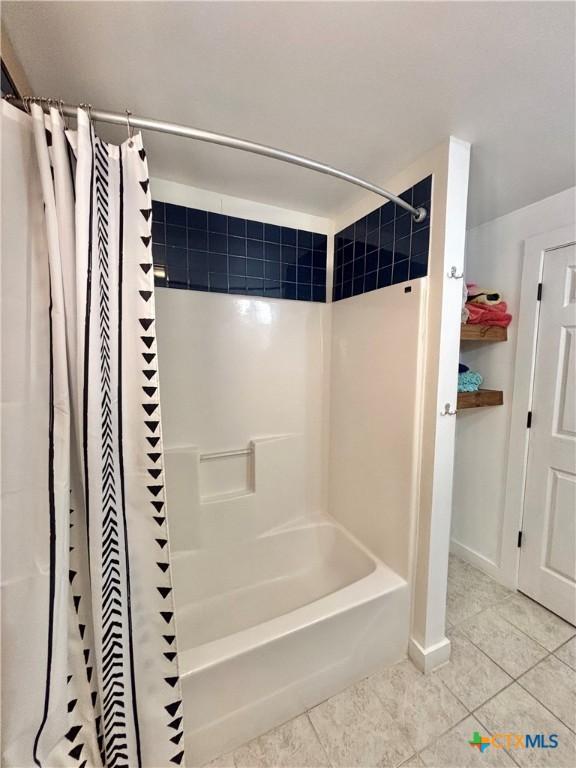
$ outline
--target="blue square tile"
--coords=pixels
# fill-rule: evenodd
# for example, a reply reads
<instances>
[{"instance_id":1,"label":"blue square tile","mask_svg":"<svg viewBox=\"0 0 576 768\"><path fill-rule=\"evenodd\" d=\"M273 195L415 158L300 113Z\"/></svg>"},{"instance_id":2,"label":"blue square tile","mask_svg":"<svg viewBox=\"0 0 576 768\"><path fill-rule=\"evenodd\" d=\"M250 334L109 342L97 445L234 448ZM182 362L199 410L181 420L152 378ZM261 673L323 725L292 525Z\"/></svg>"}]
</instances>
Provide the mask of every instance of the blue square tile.
<instances>
[{"instance_id":1,"label":"blue square tile","mask_svg":"<svg viewBox=\"0 0 576 768\"><path fill-rule=\"evenodd\" d=\"M354 260L353 265L353 273L354 279L364 275L365 271L365 258L359 258Z\"/></svg>"},{"instance_id":2,"label":"blue square tile","mask_svg":"<svg viewBox=\"0 0 576 768\"><path fill-rule=\"evenodd\" d=\"M295 264L297 259L297 249L292 246L285 246L283 245L281 249L281 259L282 263L291 264Z\"/></svg>"},{"instance_id":3,"label":"blue square tile","mask_svg":"<svg viewBox=\"0 0 576 768\"><path fill-rule=\"evenodd\" d=\"M153 222L151 230L152 238L153 243L165 244L166 241L165 226L163 222Z\"/></svg>"},{"instance_id":4,"label":"blue square tile","mask_svg":"<svg viewBox=\"0 0 576 768\"><path fill-rule=\"evenodd\" d=\"M318 268L326 268L326 264L327 258L326 252L321 250L314 250L312 253L312 263L313 267Z\"/></svg>"},{"instance_id":5,"label":"blue square tile","mask_svg":"<svg viewBox=\"0 0 576 768\"><path fill-rule=\"evenodd\" d=\"M412 216L408 212L395 219L395 239L397 240L410 235L411 231Z\"/></svg>"},{"instance_id":6,"label":"blue square tile","mask_svg":"<svg viewBox=\"0 0 576 768\"><path fill-rule=\"evenodd\" d=\"M399 240L396 240L394 250L394 261L401 261L409 258L411 253L411 240L410 235Z\"/></svg>"},{"instance_id":7,"label":"blue square tile","mask_svg":"<svg viewBox=\"0 0 576 768\"><path fill-rule=\"evenodd\" d=\"M264 239L269 242L281 243L281 229L279 226L268 224L264 224Z\"/></svg>"},{"instance_id":8,"label":"blue square tile","mask_svg":"<svg viewBox=\"0 0 576 768\"><path fill-rule=\"evenodd\" d=\"M241 295L246 293L246 277L241 275L234 275L230 274L228 279L229 283L229 292L235 294L241 294Z\"/></svg>"},{"instance_id":9,"label":"blue square tile","mask_svg":"<svg viewBox=\"0 0 576 768\"><path fill-rule=\"evenodd\" d=\"M363 241L356 240L354 244L354 260L364 257L366 252L366 243Z\"/></svg>"},{"instance_id":10,"label":"blue square tile","mask_svg":"<svg viewBox=\"0 0 576 768\"><path fill-rule=\"evenodd\" d=\"M300 285L300 283L305 283L310 284L312 277L312 271L311 267L298 265L297 270L297 281Z\"/></svg>"},{"instance_id":11,"label":"blue square tile","mask_svg":"<svg viewBox=\"0 0 576 768\"><path fill-rule=\"evenodd\" d=\"M312 283L318 285L325 285L326 281L326 269L322 268L313 268L312 273Z\"/></svg>"},{"instance_id":12,"label":"blue square tile","mask_svg":"<svg viewBox=\"0 0 576 768\"><path fill-rule=\"evenodd\" d=\"M187 208L187 227L189 228L206 230L208 223L208 213L205 211L193 208Z\"/></svg>"},{"instance_id":13,"label":"blue square tile","mask_svg":"<svg viewBox=\"0 0 576 768\"><path fill-rule=\"evenodd\" d=\"M297 298L297 284L289 282L282 282L282 294L283 298L288 299L293 299L293 300Z\"/></svg>"},{"instance_id":14,"label":"blue square tile","mask_svg":"<svg viewBox=\"0 0 576 768\"><path fill-rule=\"evenodd\" d=\"M337 267L334 273L334 284L338 284L342 283L343 279L343 267L341 266Z\"/></svg>"},{"instance_id":15,"label":"blue square tile","mask_svg":"<svg viewBox=\"0 0 576 768\"><path fill-rule=\"evenodd\" d=\"M165 203L157 201L152 201L152 222L165 222Z\"/></svg>"},{"instance_id":16,"label":"blue square tile","mask_svg":"<svg viewBox=\"0 0 576 768\"><path fill-rule=\"evenodd\" d=\"M188 259L189 269L199 271L208 272L208 254L206 251L194 250L188 250Z\"/></svg>"},{"instance_id":17,"label":"blue square tile","mask_svg":"<svg viewBox=\"0 0 576 768\"><path fill-rule=\"evenodd\" d=\"M373 251L367 255L365 261L365 269L366 273L374 271L378 269L379 259L379 255L378 251Z\"/></svg>"},{"instance_id":18,"label":"blue square tile","mask_svg":"<svg viewBox=\"0 0 576 768\"><path fill-rule=\"evenodd\" d=\"M326 289L325 285L312 285L312 300L318 302L325 302L326 298Z\"/></svg>"},{"instance_id":19,"label":"blue square tile","mask_svg":"<svg viewBox=\"0 0 576 768\"><path fill-rule=\"evenodd\" d=\"M269 298L282 298L282 288L280 282L275 280L264 280L264 295Z\"/></svg>"},{"instance_id":20,"label":"blue square tile","mask_svg":"<svg viewBox=\"0 0 576 768\"><path fill-rule=\"evenodd\" d=\"M184 287L188 287L188 266L187 253L185 249L171 247L166 250L166 265L169 285Z\"/></svg>"},{"instance_id":21,"label":"blue square tile","mask_svg":"<svg viewBox=\"0 0 576 768\"><path fill-rule=\"evenodd\" d=\"M204 270L198 270L190 268L189 273L189 285L190 289L195 290L207 291L209 287L209 279L208 272Z\"/></svg>"},{"instance_id":22,"label":"blue square tile","mask_svg":"<svg viewBox=\"0 0 576 768\"><path fill-rule=\"evenodd\" d=\"M232 255L228 255L228 270L230 275L242 276L246 276L246 260L245 258Z\"/></svg>"},{"instance_id":23,"label":"blue square tile","mask_svg":"<svg viewBox=\"0 0 576 768\"><path fill-rule=\"evenodd\" d=\"M342 299L348 298L352 296L352 280L348 280L350 281L345 281L342 286Z\"/></svg>"},{"instance_id":24,"label":"blue square tile","mask_svg":"<svg viewBox=\"0 0 576 768\"><path fill-rule=\"evenodd\" d=\"M377 289L377 271L373 271L366 274L364 278L364 292L368 292Z\"/></svg>"},{"instance_id":25,"label":"blue square tile","mask_svg":"<svg viewBox=\"0 0 576 768\"><path fill-rule=\"evenodd\" d=\"M228 293L229 289L228 280L228 274L214 273L210 272L209 277L209 289L211 292Z\"/></svg>"},{"instance_id":26,"label":"blue square tile","mask_svg":"<svg viewBox=\"0 0 576 768\"><path fill-rule=\"evenodd\" d=\"M246 274L251 277L264 277L264 266L265 262L260 260L250 259L246 259Z\"/></svg>"},{"instance_id":27,"label":"blue square tile","mask_svg":"<svg viewBox=\"0 0 576 768\"><path fill-rule=\"evenodd\" d=\"M392 265L393 261L393 255L394 253L392 248L379 248L379 260L378 264L380 268Z\"/></svg>"},{"instance_id":28,"label":"blue square tile","mask_svg":"<svg viewBox=\"0 0 576 768\"><path fill-rule=\"evenodd\" d=\"M339 301L342 297L342 285L338 284L340 285L335 285L334 284L332 298L333 296L333 301Z\"/></svg>"},{"instance_id":29,"label":"blue square tile","mask_svg":"<svg viewBox=\"0 0 576 768\"><path fill-rule=\"evenodd\" d=\"M224 234L228 233L227 232L227 217L221 214L209 212L208 215L208 228L209 232Z\"/></svg>"},{"instance_id":30,"label":"blue square tile","mask_svg":"<svg viewBox=\"0 0 576 768\"><path fill-rule=\"evenodd\" d=\"M299 265L312 266L313 260L313 251L307 248L299 247L297 251L297 261Z\"/></svg>"},{"instance_id":31,"label":"blue square tile","mask_svg":"<svg viewBox=\"0 0 576 768\"><path fill-rule=\"evenodd\" d=\"M370 213L367 217L367 232L370 232L374 230L379 228L380 224L380 207Z\"/></svg>"},{"instance_id":32,"label":"blue square tile","mask_svg":"<svg viewBox=\"0 0 576 768\"><path fill-rule=\"evenodd\" d=\"M378 228L368 232L366 239L366 252L377 250L380 244L380 231Z\"/></svg>"},{"instance_id":33,"label":"blue square tile","mask_svg":"<svg viewBox=\"0 0 576 768\"><path fill-rule=\"evenodd\" d=\"M187 231L185 227L170 225L166 224L166 244L172 246L187 248Z\"/></svg>"},{"instance_id":34,"label":"blue square tile","mask_svg":"<svg viewBox=\"0 0 576 768\"><path fill-rule=\"evenodd\" d=\"M348 262L343 265L343 276L342 280L345 282L349 281L353 278L354 268L354 262Z\"/></svg>"},{"instance_id":35,"label":"blue square tile","mask_svg":"<svg viewBox=\"0 0 576 768\"><path fill-rule=\"evenodd\" d=\"M281 241L282 245L286 245L297 246L297 230L287 227L281 227Z\"/></svg>"},{"instance_id":36,"label":"blue square tile","mask_svg":"<svg viewBox=\"0 0 576 768\"><path fill-rule=\"evenodd\" d=\"M308 231L302 230L298 230L297 244L299 248L311 249L313 242L313 233Z\"/></svg>"},{"instance_id":37,"label":"blue square tile","mask_svg":"<svg viewBox=\"0 0 576 768\"><path fill-rule=\"evenodd\" d=\"M359 277L355 277L353 281L353 285L352 289L353 295L358 295L363 293L364 278L363 275Z\"/></svg>"},{"instance_id":38,"label":"blue square tile","mask_svg":"<svg viewBox=\"0 0 576 768\"><path fill-rule=\"evenodd\" d=\"M253 240L247 240L247 256L251 258L264 259L265 255L265 244L263 241ZM278 250L279 250L279 246L275 246Z\"/></svg>"},{"instance_id":39,"label":"blue square tile","mask_svg":"<svg viewBox=\"0 0 576 768\"><path fill-rule=\"evenodd\" d=\"M326 251L327 247L327 235L319 233L313 233L313 241L312 246L314 250L321 250Z\"/></svg>"},{"instance_id":40,"label":"blue square tile","mask_svg":"<svg viewBox=\"0 0 576 768\"><path fill-rule=\"evenodd\" d=\"M380 209L380 223L381 227L389 222L394 220L396 216L396 207L394 203L388 202L383 205Z\"/></svg>"},{"instance_id":41,"label":"blue square tile","mask_svg":"<svg viewBox=\"0 0 576 768\"><path fill-rule=\"evenodd\" d=\"M208 246L208 233L204 230L188 229L188 248L191 249L203 250L207 250Z\"/></svg>"},{"instance_id":42,"label":"blue square tile","mask_svg":"<svg viewBox=\"0 0 576 768\"><path fill-rule=\"evenodd\" d=\"M281 270L281 264L278 262L264 261L264 274L265 278L271 280L280 281L282 273Z\"/></svg>"},{"instance_id":43,"label":"blue square tile","mask_svg":"<svg viewBox=\"0 0 576 768\"><path fill-rule=\"evenodd\" d=\"M264 224L260 222L252 221L247 221L247 237L251 239L260 240L264 240Z\"/></svg>"},{"instance_id":44,"label":"blue square tile","mask_svg":"<svg viewBox=\"0 0 576 768\"><path fill-rule=\"evenodd\" d=\"M344 241L345 245L353 242L354 238L354 224L352 224L342 230L340 234Z\"/></svg>"},{"instance_id":45,"label":"blue square tile","mask_svg":"<svg viewBox=\"0 0 576 768\"><path fill-rule=\"evenodd\" d=\"M334 267L337 268L343 264L343 250L339 250L335 252L334 257Z\"/></svg>"},{"instance_id":46,"label":"blue square tile","mask_svg":"<svg viewBox=\"0 0 576 768\"><path fill-rule=\"evenodd\" d=\"M412 205L413 195L413 189L411 186L410 188L402 192L399 196L400 198L409 204Z\"/></svg>"},{"instance_id":47,"label":"blue square tile","mask_svg":"<svg viewBox=\"0 0 576 768\"><path fill-rule=\"evenodd\" d=\"M344 264L348 262L353 260L354 256L354 243L350 243L344 247L343 252L343 262Z\"/></svg>"},{"instance_id":48,"label":"blue square tile","mask_svg":"<svg viewBox=\"0 0 576 768\"><path fill-rule=\"evenodd\" d=\"M395 260L393 267L392 282L395 284L409 280L410 261L408 260L397 262Z\"/></svg>"},{"instance_id":49,"label":"blue square tile","mask_svg":"<svg viewBox=\"0 0 576 768\"><path fill-rule=\"evenodd\" d=\"M209 252L208 257L209 271L212 273L227 274L228 270L228 260L226 254L210 253Z\"/></svg>"},{"instance_id":50,"label":"blue square tile","mask_svg":"<svg viewBox=\"0 0 576 768\"><path fill-rule=\"evenodd\" d=\"M281 265L282 275L282 280L288 282L297 282L297 265L283 264Z\"/></svg>"},{"instance_id":51,"label":"blue square tile","mask_svg":"<svg viewBox=\"0 0 576 768\"><path fill-rule=\"evenodd\" d=\"M264 291L264 279L259 277L250 276L246 278L246 282L247 292L253 295L258 295L262 296Z\"/></svg>"},{"instance_id":52,"label":"blue square tile","mask_svg":"<svg viewBox=\"0 0 576 768\"><path fill-rule=\"evenodd\" d=\"M246 256L246 240L245 238L229 236L228 239L228 252L230 255L241 256Z\"/></svg>"},{"instance_id":53,"label":"blue square tile","mask_svg":"<svg viewBox=\"0 0 576 768\"><path fill-rule=\"evenodd\" d=\"M241 218L233 217L228 217L228 235L238 236L238 237L246 238L246 220Z\"/></svg>"},{"instance_id":54,"label":"blue square tile","mask_svg":"<svg viewBox=\"0 0 576 768\"><path fill-rule=\"evenodd\" d=\"M360 219L354 223L354 241L360 241L365 240L367 230L366 227L366 217Z\"/></svg>"},{"instance_id":55,"label":"blue square tile","mask_svg":"<svg viewBox=\"0 0 576 768\"><path fill-rule=\"evenodd\" d=\"M379 248L385 248L392 249L394 242L394 221L392 220L386 224L381 227L380 232L380 237Z\"/></svg>"},{"instance_id":56,"label":"blue square tile","mask_svg":"<svg viewBox=\"0 0 576 768\"><path fill-rule=\"evenodd\" d=\"M311 301L312 297L312 286L309 284L304 284L298 283L297 288L297 296L298 300Z\"/></svg>"},{"instance_id":57,"label":"blue square tile","mask_svg":"<svg viewBox=\"0 0 576 768\"><path fill-rule=\"evenodd\" d=\"M280 245L274 243L270 243L266 242L264 245L264 258L267 260L281 262L281 249Z\"/></svg>"},{"instance_id":58,"label":"blue square tile","mask_svg":"<svg viewBox=\"0 0 576 768\"><path fill-rule=\"evenodd\" d=\"M410 279L413 279L423 277L427 275L428 261L428 254L424 253L416 256L412 256L410 260Z\"/></svg>"},{"instance_id":59,"label":"blue square tile","mask_svg":"<svg viewBox=\"0 0 576 768\"><path fill-rule=\"evenodd\" d=\"M411 244L411 255L418 255L422 253L428 253L429 247L429 241L430 231L428 227L427 227L412 233Z\"/></svg>"},{"instance_id":60,"label":"blue square tile","mask_svg":"<svg viewBox=\"0 0 576 768\"><path fill-rule=\"evenodd\" d=\"M338 251L342 249L344 245L344 238L340 235L339 234L335 236L334 241L334 251Z\"/></svg>"},{"instance_id":61,"label":"blue square tile","mask_svg":"<svg viewBox=\"0 0 576 768\"><path fill-rule=\"evenodd\" d=\"M164 245L153 243L152 246L152 256L154 264L160 264L164 265L166 262L166 248Z\"/></svg>"},{"instance_id":62,"label":"blue square tile","mask_svg":"<svg viewBox=\"0 0 576 768\"><path fill-rule=\"evenodd\" d=\"M428 176L413 187L413 205L416 207L422 206L429 202L431 198L431 194L432 176Z\"/></svg>"},{"instance_id":63,"label":"blue square tile","mask_svg":"<svg viewBox=\"0 0 576 768\"><path fill-rule=\"evenodd\" d=\"M380 267L378 271L377 284L378 288L388 287L391 283L392 279L392 266L387 266L385 267Z\"/></svg>"},{"instance_id":64,"label":"blue square tile","mask_svg":"<svg viewBox=\"0 0 576 768\"><path fill-rule=\"evenodd\" d=\"M226 235L215 233L209 232L208 237L208 250L212 253L216 253L227 254L227 239Z\"/></svg>"},{"instance_id":65,"label":"blue square tile","mask_svg":"<svg viewBox=\"0 0 576 768\"><path fill-rule=\"evenodd\" d=\"M167 224L180 226L182 227L186 227L186 208L182 206L167 203L165 206L165 220Z\"/></svg>"}]
</instances>

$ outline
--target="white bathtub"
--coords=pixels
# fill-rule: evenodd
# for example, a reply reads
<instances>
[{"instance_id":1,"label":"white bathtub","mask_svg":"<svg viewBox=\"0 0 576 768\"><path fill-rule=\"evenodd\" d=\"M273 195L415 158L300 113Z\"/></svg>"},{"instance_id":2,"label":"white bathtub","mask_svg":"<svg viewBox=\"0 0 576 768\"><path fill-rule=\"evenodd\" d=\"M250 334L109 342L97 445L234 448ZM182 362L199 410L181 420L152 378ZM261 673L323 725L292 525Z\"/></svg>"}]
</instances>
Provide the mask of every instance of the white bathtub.
<instances>
[{"instance_id":1,"label":"white bathtub","mask_svg":"<svg viewBox=\"0 0 576 768\"><path fill-rule=\"evenodd\" d=\"M329 517L321 517L243 541L174 554L173 568L180 664L183 688L186 748L190 765L200 765L281 723L321 701L380 666L392 664L405 656L408 642L409 596L407 583L367 551Z\"/></svg>"}]
</instances>

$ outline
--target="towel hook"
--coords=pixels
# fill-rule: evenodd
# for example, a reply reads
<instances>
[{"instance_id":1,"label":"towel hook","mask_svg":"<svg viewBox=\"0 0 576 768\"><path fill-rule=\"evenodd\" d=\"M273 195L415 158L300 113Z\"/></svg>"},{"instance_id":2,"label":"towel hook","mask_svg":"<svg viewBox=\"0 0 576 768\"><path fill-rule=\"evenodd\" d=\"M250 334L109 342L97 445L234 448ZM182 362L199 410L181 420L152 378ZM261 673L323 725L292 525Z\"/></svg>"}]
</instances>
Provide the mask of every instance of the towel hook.
<instances>
[{"instance_id":1,"label":"towel hook","mask_svg":"<svg viewBox=\"0 0 576 768\"><path fill-rule=\"evenodd\" d=\"M452 410L451 409L450 403L446 403L444 407L444 411L442 411L440 415L445 416L451 416L456 415L457 411L456 409Z\"/></svg>"},{"instance_id":2,"label":"towel hook","mask_svg":"<svg viewBox=\"0 0 576 768\"><path fill-rule=\"evenodd\" d=\"M463 279L464 275L464 273L462 273L458 275L457 272L457 268L456 266L452 266L449 273L447 273L447 277L453 279L460 280L458 279Z\"/></svg>"}]
</instances>

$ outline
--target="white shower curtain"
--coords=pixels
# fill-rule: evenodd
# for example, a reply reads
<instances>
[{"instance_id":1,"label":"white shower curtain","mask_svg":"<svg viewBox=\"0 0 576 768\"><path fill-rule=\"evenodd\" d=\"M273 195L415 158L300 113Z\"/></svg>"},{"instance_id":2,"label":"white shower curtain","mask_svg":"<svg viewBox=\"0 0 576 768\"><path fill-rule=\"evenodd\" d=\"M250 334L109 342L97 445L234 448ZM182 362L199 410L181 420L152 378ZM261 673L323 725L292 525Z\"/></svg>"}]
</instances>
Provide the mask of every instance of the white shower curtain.
<instances>
[{"instance_id":1,"label":"white shower curtain","mask_svg":"<svg viewBox=\"0 0 576 768\"><path fill-rule=\"evenodd\" d=\"M32 117L44 207L49 268L48 303L40 292L35 303L44 304L49 344L45 385L48 391L45 442L46 474L40 512L47 517L47 534L30 540L30 559L47 578L26 582L45 614L34 618L34 637L29 639L30 665L26 678L29 691L13 691L13 704L19 714L3 723L3 765L55 767L66 766L151 767L184 765L183 713L179 678L164 487L151 239L151 203L146 156L139 134L119 147L103 142L95 134L86 111L78 110L77 130L67 133L59 112L53 108L47 116L33 104ZM26 659L26 637L18 621L3 620L3 662ZM18 536L18 521L10 520L11 536ZM30 375L42 377L44 370L31 370ZM3 589L12 580L3 573ZM19 701L29 695L28 708ZM28 469L23 463L21 485Z\"/></svg>"}]
</instances>

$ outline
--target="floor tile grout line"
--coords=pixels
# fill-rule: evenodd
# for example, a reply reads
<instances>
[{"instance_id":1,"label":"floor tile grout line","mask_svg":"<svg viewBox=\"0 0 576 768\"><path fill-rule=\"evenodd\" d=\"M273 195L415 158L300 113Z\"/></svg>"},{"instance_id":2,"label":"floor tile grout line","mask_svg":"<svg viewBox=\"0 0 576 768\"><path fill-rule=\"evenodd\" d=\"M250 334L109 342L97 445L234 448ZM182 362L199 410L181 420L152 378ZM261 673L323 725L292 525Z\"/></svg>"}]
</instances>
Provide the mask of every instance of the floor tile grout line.
<instances>
[{"instance_id":1,"label":"floor tile grout line","mask_svg":"<svg viewBox=\"0 0 576 768\"><path fill-rule=\"evenodd\" d=\"M305 716L308 721L317 740L318 741L325 756L327 764L332 768L336 768L331 760L327 750L324 745L323 741L314 724L310 715L310 710L305 711Z\"/></svg>"},{"instance_id":2,"label":"floor tile grout line","mask_svg":"<svg viewBox=\"0 0 576 768\"><path fill-rule=\"evenodd\" d=\"M576 735L576 731L575 728L565 723L563 719L556 713L551 710L549 706L539 699L536 694L525 687L519 679L515 681L520 687L534 699L549 712L561 723L570 731Z\"/></svg>"}]
</instances>

